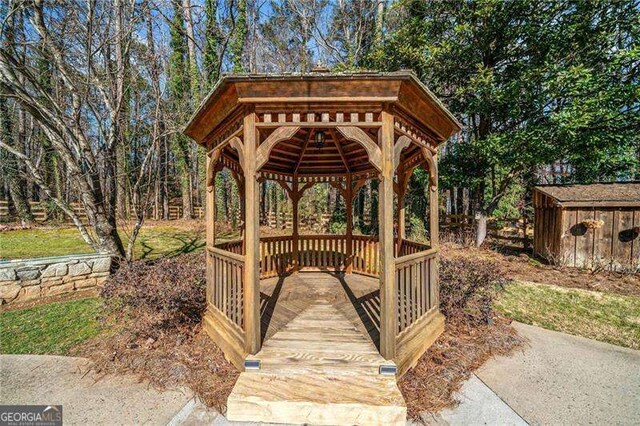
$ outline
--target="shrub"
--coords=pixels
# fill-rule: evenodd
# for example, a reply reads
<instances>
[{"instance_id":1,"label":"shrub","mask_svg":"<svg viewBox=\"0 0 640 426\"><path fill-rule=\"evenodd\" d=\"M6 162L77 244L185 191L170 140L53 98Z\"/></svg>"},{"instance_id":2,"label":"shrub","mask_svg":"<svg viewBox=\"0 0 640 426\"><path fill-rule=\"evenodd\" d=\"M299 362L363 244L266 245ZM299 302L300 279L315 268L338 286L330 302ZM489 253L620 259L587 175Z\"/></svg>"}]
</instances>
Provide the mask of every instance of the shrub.
<instances>
[{"instance_id":1,"label":"shrub","mask_svg":"<svg viewBox=\"0 0 640 426\"><path fill-rule=\"evenodd\" d=\"M110 332L93 339L80 349L79 355L86 356L94 361L93 368L102 373L133 373L161 388L172 388L178 386L188 386L208 405L222 411L238 376L237 370L224 358L224 354L205 333L201 325L202 314L206 307L205 286L205 262L202 254L187 254L155 261L138 261L122 267L105 285L101 293L106 309L102 320L110 326Z\"/></svg>"},{"instance_id":2,"label":"shrub","mask_svg":"<svg viewBox=\"0 0 640 426\"><path fill-rule=\"evenodd\" d=\"M331 222L331 223L329 227L329 230L331 234L345 234L346 232L346 222L339 221Z\"/></svg>"},{"instance_id":3,"label":"shrub","mask_svg":"<svg viewBox=\"0 0 640 426\"><path fill-rule=\"evenodd\" d=\"M128 329L137 338L150 338L157 339L162 332L169 331L173 332L178 328L186 326L190 328L199 323L206 305L205 288L205 262L201 254L188 254L170 258L165 258L154 261L138 261L123 266L108 280L101 292L108 313L112 316L121 319L125 317L130 319Z\"/></svg>"},{"instance_id":4,"label":"shrub","mask_svg":"<svg viewBox=\"0 0 640 426\"><path fill-rule=\"evenodd\" d=\"M456 258L454 259L442 259L440 263L440 307L443 314L451 321L461 320L477 323L490 323L492 318L492 304L499 290L503 288L507 280L497 265L493 262L478 260L472 260L464 258Z\"/></svg>"},{"instance_id":5,"label":"shrub","mask_svg":"<svg viewBox=\"0 0 640 426\"><path fill-rule=\"evenodd\" d=\"M412 213L409 220L410 224L410 228L411 240L421 242L426 242L427 238L427 230L424 223L423 219L413 214Z\"/></svg>"}]
</instances>

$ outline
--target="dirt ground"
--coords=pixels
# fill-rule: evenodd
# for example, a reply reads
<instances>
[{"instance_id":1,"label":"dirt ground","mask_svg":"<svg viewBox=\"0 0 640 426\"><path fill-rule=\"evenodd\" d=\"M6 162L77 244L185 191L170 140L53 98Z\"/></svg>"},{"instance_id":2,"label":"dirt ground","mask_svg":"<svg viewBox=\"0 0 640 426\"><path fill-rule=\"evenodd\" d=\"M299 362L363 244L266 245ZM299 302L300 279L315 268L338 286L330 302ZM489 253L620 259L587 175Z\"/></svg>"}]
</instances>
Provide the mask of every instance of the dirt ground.
<instances>
[{"instance_id":1,"label":"dirt ground","mask_svg":"<svg viewBox=\"0 0 640 426\"><path fill-rule=\"evenodd\" d=\"M517 255L511 254L505 254L499 251L486 248L479 248L464 246L453 243L444 243L441 250L442 256L451 258L460 257L483 259L493 262L504 271L508 278L520 281L554 285L569 288L575 288L615 294L636 296L640 297L640 274L627 274L603 271L595 272L568 267L550 265L541 263L524 254Z\"/></svg>"}]
</instances>

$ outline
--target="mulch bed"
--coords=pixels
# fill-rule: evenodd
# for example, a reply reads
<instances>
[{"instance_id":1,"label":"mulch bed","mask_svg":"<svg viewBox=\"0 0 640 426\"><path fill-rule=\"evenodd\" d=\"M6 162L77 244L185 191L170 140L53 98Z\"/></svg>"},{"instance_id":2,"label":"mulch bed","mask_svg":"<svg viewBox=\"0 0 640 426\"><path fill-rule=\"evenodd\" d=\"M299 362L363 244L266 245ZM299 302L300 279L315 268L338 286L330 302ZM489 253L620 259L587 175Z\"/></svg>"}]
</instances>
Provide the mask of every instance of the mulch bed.
<instances>
[{"instance_id":1,"label":"mulch bed","mask_svg":"<svg viewBox=\"0 0 640 426\"><path fill-rule=\"evenodd\" d=\"M110 336L102 336L79 349L77 355L88 357L94 361L94 369L100 373L109 374L122 374L133 373L157 388L164 389L187 386L209 407L213 407L220 412L225 412L227 399L239 375L235 367L226 360L222 352L203 331L199 325L190 330L185 329L175 333L167 333L156 340L149 338L142 344L135 343L128 332L122 331Z\"/></svg>"},{"instance_id":2,"label":"mulch bed","mask_svg":"<svg viewBox=\"0 0 640 426\"><path fill-rule=\"evenodd\" d=\"M558 266L541 263L523 254L519 256L505 254L486 248L478 248L449 243L443 245L441 250L443 257L450 258L483 259L491 262L503 270L507 277L519 281L554 285L562 287L588 290L606 293L640 297L640 274L632 274L604 271L592 272L588 270L563 266Z\"/></svg>"},{"instance_id":3,"label":"mulch bed","mask_svg":"<svg viewBox=\"0 0 640 426\"><path fill-rule=\"evenodd\" d=\"M239 374L233 366L225 360L223 353L202 330L201 319L206 307L204 279L205 273L205 262L203 254L189 254L153 261L140 261L125 265L107 281L101 291L104 307L100 320L106 332L79 348L78 354L94 360L94 369L104 373L135 373L158 388L190 387L206 404L224 412L227 398Z\"/></svg>"}]
</instances>

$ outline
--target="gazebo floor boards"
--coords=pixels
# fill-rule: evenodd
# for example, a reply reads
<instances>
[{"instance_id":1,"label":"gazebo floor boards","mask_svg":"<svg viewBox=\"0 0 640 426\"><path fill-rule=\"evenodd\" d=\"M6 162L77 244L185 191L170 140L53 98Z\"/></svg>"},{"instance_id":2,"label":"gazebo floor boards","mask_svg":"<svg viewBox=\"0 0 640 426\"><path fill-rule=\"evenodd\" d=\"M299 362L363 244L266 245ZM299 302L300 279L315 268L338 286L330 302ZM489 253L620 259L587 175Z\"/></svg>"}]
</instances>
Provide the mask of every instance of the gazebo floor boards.
<instances>
[{"instance_id":1,"label":"gazebo floor boards","mask_svg":"<svg viewBox=\"0 0 640 426\"><path fill-rule=\"evenodd\" d=\"M263 290L278 299L274 305L263 306L263 326L265 313L272 309L265 340L259 353L247 359L260 359L261 369L242 372L228 400L227 417L233 421L258 421L276 423L316 424L405 424L407 408L393 376L380 376L378 367L391 364L381 357L367 330L375 325L365 325L369 320L358 311L358 302L376 299L369 296L378 286L378 280L355 275L343 276L318 273L300 273L275 282L263 281Z\"/></svg>"},{"instance_id":2,"label":"gazebo floor boards","mask_svg":"<svg viewBox=\"0 0 640 426\"><path fill-rule=\"evenodd\" d=\"M311 272L301 272L294 275L270 278L261 280L261 329L263 341L267 341L278 331L305 309L315 303L330 303L349 319L363 334L375 342L379 340L379 313L380 309L379 282L377 278L354 274Z\"/></svg>"}]
</instances>

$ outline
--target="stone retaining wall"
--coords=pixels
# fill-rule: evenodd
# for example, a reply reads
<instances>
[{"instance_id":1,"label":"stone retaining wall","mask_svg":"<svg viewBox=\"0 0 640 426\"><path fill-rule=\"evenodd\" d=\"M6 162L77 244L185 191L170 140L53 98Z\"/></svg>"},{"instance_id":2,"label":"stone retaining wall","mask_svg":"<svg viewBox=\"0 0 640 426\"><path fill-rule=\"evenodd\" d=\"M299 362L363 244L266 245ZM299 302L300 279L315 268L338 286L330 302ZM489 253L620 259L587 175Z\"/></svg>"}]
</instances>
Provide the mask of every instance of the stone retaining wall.
<instances>
[{"instance_id":1,"label":"stone retaining wall","mask_svg":"<svg viewBox=\"0 0 640 426\"><path fill-rule=\"evenodd\" d=\"M80 255L4 261L0 261L0 304L34 299L44 297L64 294L94 288L103 283L109 275L111 264L111 258L107 255L89 254L91 255Z\"/></svg>"}]
</instances>

